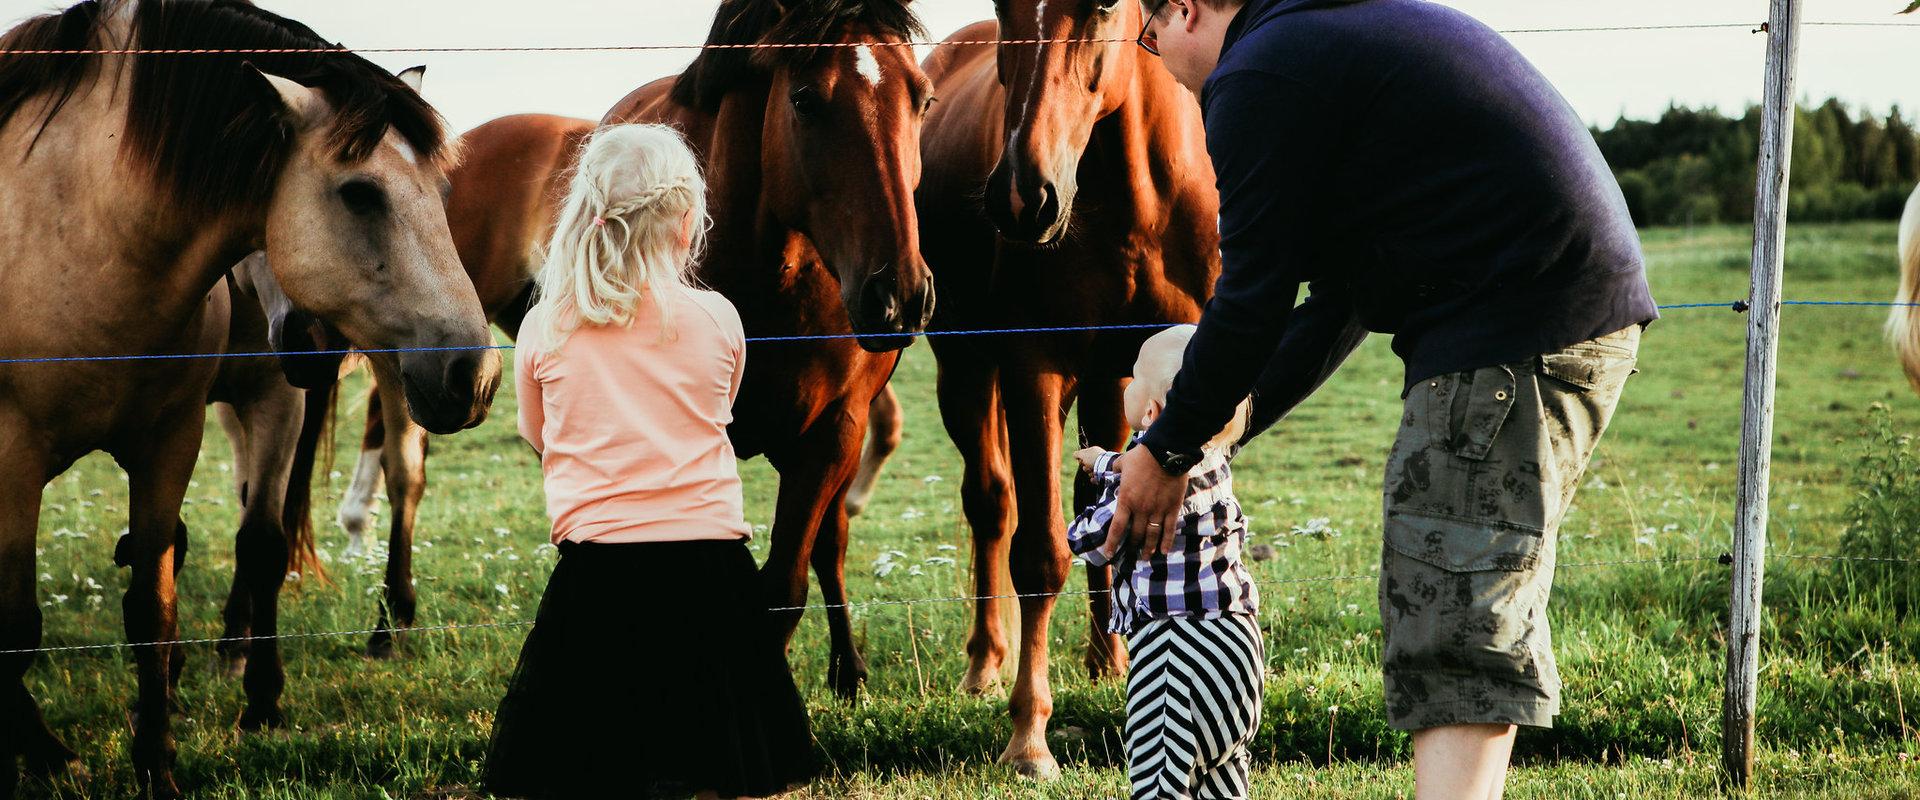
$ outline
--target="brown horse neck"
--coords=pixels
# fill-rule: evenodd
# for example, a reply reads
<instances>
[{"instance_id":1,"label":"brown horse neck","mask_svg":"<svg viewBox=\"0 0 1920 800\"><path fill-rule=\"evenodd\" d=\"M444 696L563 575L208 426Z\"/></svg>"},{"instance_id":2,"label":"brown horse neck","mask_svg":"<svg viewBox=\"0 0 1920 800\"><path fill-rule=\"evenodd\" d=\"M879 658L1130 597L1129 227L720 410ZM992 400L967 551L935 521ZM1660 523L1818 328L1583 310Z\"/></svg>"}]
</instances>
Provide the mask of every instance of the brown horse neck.
<instances>
[{"instance_id":1,"label":"brown horse neck","mask_svg":"<svg viewBox=\"0 0 1920 800\"><path fill-rule=\"evenodd\" d=\"M765 190L763 142L767 97L770 87L762 80L729 92L716 114L705 115L693 109L679 108L682 114L706 118L685 128L690 136L703 128L698 148L703 151L705 176L709 183L709 213L714 223L702 268L702 278L715 290L737 290L765 284L776 277L767 267L781 260L795 231L777 217Z\"/></svg>"},{"instance_id":2,"label":"brown horse neck","mask_svg":"<svg viewBox=\"0 0 1920 800\"><path fill-rule=\"evenodd\" d=\"M105 56L99 71L39 134L37 142L15 171L15 186L69 187L65 190L23 193L40 206L11 209L23 218L43 220L39 242L12 241L5 246L43 254L31 263L17 263L15 267L41 271L57 284L79 274L96 287L87 294L95 304L120 302L125 308L99 309L141 321L141 328L164 336L167 326L199 312L204 296L233 265L261 246L265 225L264 209L237 207L218 215L186 210L171 201L150 172L128 162L122 151L126 112L121 103L132 57ZM32 117L18 117L6 127L9 142L39 122Z\"/></svg>"}]
</instances>

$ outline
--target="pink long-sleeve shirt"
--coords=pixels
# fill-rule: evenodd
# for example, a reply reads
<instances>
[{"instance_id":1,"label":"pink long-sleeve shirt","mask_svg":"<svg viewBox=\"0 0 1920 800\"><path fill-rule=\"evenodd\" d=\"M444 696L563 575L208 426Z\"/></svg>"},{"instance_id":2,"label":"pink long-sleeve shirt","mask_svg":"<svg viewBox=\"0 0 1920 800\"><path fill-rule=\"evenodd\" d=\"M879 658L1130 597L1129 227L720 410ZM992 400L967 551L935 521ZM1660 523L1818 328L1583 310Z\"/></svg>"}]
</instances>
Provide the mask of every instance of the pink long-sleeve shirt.
<instances>
[{"instance_id":1,"label":"pink long-sleeve shirt","mask_svg":"<svg viewBox=\"0 0 1920 800\"><path fill-rule=\"evenodd\" d=\"M520 433L541 455L552 540L592 541L612 543L749 538L735 454L726 433L744 369L745 339L738 312L717 292L694 291L669 295L677 337L663 342L653 294L641 301L629 326L580 326L553 352L538 340L544 327L538 308L524 323L515 356Z\"/></svg>"}]
</instances>

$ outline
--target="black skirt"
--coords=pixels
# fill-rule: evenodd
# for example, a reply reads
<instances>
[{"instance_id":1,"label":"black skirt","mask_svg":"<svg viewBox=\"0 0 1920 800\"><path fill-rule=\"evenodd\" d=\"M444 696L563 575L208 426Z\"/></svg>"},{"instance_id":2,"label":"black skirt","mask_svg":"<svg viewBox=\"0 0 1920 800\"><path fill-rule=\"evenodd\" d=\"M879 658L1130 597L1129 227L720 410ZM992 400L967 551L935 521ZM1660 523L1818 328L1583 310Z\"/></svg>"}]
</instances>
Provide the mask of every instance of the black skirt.
<instances>
[{"instance_id":1,"label":"black skirt","mask_svg":"<svg viewBox=\"0 0 1920 800\"><path fill-rule=\"evenodd\" d=\"M723 797L771 795L808 781L817 770L806 709L793 680L782 645L772 636L753 559L742 541L686 541L626 544L564 543L495 722L483 776L488 791L505 796L540 798L682 797L712 789Z\"/></svg>"}]
</instances>

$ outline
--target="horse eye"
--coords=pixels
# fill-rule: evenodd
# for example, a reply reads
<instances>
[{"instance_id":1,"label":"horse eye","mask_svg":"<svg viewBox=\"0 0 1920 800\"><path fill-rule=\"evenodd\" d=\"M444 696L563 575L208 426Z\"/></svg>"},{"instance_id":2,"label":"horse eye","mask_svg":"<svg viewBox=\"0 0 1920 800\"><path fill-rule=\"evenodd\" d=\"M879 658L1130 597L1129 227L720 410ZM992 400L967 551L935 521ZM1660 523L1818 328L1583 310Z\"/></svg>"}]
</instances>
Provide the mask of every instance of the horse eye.
<instances>
[{"instance_id":1,"label":"horse eye","mask_svg":"<svg viewBox=\"0 0 1920 800\"><path fill-rule=\"evenodd\" d=\"M796 114L804 118L817 115L823 108L825 104L818 91L811 87L803 87L793 91L789 97Z\"/></svg>"},{"instance_id":2,"label":"horse eye","mask_svg":"<svg viewBox=\"0 0 1920 800\"><path fill-rule=\"evenodd\" d=\"M338 187L337 192L346 208L356 215L367 216L383 211L387 205L383 191L373 182L365 180L352 180Z\"/></svg>"}]
</instances>

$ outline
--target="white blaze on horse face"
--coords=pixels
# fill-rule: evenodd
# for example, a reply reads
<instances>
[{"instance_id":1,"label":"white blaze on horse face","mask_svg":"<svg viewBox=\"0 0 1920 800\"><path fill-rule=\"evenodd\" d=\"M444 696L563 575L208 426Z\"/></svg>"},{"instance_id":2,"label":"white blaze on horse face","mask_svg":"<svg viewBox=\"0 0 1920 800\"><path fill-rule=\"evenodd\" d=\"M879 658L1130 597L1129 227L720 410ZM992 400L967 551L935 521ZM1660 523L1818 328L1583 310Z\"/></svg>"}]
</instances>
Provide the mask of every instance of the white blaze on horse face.
<instances>
[{"instance_id":1,"label":"white blaze on horse face","mask_svg":"<svg viewBox=\"0 0 1920 800\"><path fill-rule=\"evenodd\" d=\"M374 487L383 475L382 469L381 448L362 451L347 493L343 498L337 516L338 523L348 535L347 555L358 555L365 552L365 535L374 498Z\"/></svg>"},{"instance_id":2,"label":"white blaze on horse face","mask_svg":"<svg viewBox=\"0 0 1920 800\"><path fill-rule=\"evenodd\" d=\"M874 87L878 87L883 79L883 73L870 45L861 45L855 49L856 71L861 75Z\"/></svg>"},{"instance_id":3,"label":"white blaze on horse face","mask_svg":"<svg viewBox=\"0 0 1920 800\"><path fill-rule=\"evenodd\" d=\"M412 146L402 138L397 136L389 136L388 138L392 147L396 150L409 165L418 165L418 155Z\"/></svg>"}]
</instances>

